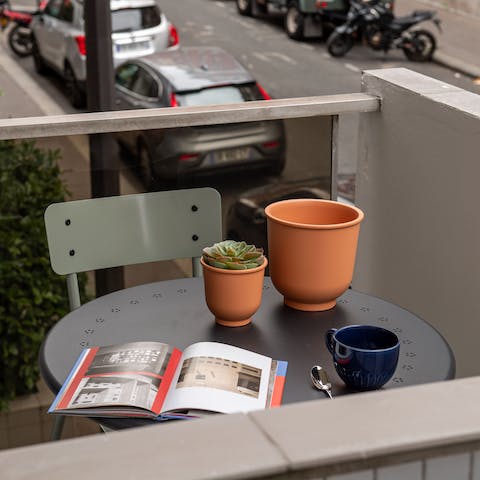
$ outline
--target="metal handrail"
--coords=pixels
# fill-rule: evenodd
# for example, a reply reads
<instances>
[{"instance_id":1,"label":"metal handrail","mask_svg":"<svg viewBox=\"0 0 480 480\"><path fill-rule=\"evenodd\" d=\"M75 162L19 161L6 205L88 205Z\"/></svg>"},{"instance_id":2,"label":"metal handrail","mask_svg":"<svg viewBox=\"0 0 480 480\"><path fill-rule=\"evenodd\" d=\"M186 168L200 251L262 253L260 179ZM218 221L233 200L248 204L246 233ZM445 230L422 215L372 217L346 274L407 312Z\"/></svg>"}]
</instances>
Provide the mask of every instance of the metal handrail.
<instances>
[{"instance_id":1,"label":"metal handrail","mask_svg":"<svg viewBox=\"0 0 480 480\"><path fill-rule=\"evenodd\" d=\"M129 110L33 117L26 117L0 120L0 140L28 138L37 138L140 130L234 123L254 121L336 115L347 113L380 111L380 98L364 93L343 94L248 102L236 104L188 107Z\"/></svg>"}]
</instances>

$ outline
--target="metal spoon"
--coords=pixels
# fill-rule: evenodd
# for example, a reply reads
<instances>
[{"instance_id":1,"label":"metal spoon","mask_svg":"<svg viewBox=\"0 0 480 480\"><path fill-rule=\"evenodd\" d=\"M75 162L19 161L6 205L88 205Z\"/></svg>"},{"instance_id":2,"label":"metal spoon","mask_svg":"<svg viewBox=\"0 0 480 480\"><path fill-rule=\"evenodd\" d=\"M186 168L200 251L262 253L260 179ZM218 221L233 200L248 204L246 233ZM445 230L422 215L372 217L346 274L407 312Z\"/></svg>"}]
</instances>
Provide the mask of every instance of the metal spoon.
<instances>
[{"instance_id":1,"label":"metal spoon","mask_svg":"<svg viewBox=\"0 0 480 480\"><path fill-rule=\"evenodd\" d=\"M332 400L333 398L331 392L331 382L330 384L326 371L320 366L316 365L312 367L310 374L311 380L314 386L319 390L324 391Z\"/></svg>"}]
</instances>

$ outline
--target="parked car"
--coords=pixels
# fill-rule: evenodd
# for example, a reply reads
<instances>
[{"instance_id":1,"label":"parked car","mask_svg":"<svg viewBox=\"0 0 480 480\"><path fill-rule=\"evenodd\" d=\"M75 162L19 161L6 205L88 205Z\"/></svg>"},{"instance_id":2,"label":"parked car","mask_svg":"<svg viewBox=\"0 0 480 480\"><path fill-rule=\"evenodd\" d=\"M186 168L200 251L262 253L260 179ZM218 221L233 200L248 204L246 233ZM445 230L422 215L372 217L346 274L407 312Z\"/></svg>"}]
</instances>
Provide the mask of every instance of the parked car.
<instances>
[{"instance_id":1,"label":"parked car","mask_svg":"<svg viewBox=\"0 0 480 480\"><path fill-rule=\"evenodd\" d=\"M33 55L36 72L43 74L50 68L54 70L65 79L67 94L73 106L79 108L84 106L86 102L85 88L86 76L86 49L83 0L50 0L41 14L35 15L31 24L33 39ZM136 57L177 46L179 42L178 33L174 25L169 22L158 6L156 0L110 0L111 11L113 55L114 65L118 64L129 58Z\"/></svg>"},{"instance_id":2,"label":"parked car","mask_svg":"<svg viewBox=\"0 0 480 480\"><path fill-rule=\"evenodd\" d=\"M285 166L286 142L283 120L253 122L161 130L123 132L117 135L120 146L138 158L144 182L148 187L157 180L173 179L179 176L193 176L239 170L264 169L273 174L279 174ZM222 104L270 99L267 93L235 58L219 47L189 47L171 51L160 52L144 57L130 60L117 67L115 79L117 109L130 109Z\"/></svg>"},{"instance_id":3,"label":"parked car","mask_svg":"<svg viewBox=\"0 0 480 480\"><path fill-rule=\"evenodd\" d=\"M301 198L330 199L329 179L317 178L309 178L300 180L275 182L243 192L231 205L227 211L226 224L227 239L242 240L264 248L265 254L268 254L267 227L267 221L264 208L271 203L283 200ZM342 197L338 197L340 201L351 205L353 203Z\"/></svg>"},{"instance_id":4,"label":"parked car","mask_svg":"<svg viewBox=\"0 0 480 480\"><path fill-rule=\"evenodd\" d=\"M350 6L349 0L236 0L237 9L240 14L246 16L256 16L260 14L266 15L272 12L280 12L284 14L284 27L287 34L290 38L297 40L314 37L322 37L327 38L330 33L335 27L344 23ZM380 2L388 4L392 10L394 0L379 0Z\"/></svg>"}]
</instances>

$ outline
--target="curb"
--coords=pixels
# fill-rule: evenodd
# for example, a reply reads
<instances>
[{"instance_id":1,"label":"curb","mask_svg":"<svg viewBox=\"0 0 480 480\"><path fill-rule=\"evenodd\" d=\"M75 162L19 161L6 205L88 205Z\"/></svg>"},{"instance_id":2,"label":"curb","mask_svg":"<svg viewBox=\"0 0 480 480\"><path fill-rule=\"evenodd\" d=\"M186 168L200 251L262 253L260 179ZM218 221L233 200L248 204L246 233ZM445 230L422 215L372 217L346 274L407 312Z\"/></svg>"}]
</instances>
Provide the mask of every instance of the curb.
<instances>
[{"instance_id":1,"label":"curb","mask_svg":"<svg viewBox=\"0 0 480 480\"><path fill-rule=\"evenodd\" d=\"M434 55L432 61L435 63L450 69L455 70L468 76L472 78L480 78L480 67L461 60L450 55L444 53L438 50Z\"/></svg>"}]
</instances>

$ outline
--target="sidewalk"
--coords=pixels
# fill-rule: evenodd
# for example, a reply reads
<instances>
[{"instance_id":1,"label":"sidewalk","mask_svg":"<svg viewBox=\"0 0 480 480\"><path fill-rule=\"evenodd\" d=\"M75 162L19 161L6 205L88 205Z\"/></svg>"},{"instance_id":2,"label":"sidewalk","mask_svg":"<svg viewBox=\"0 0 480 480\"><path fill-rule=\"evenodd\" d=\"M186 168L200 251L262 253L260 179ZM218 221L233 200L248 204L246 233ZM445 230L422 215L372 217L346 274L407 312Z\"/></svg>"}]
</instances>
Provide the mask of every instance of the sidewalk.
<instances>
[{"instance_id":1,"label":"sidewalk","mask_svg":"<svg viewBox=\"0 0 480 480\"><path fill-rule=\"evenodd\" d=\"M454 12L425 1L419 0L397 0L395 6L395 11L396 15L405 15L410 13L415 10L436 10L442 23L442 33L439 33L435 26L431 24L438 41L438 48L434 56L435 62L474 78L480 78L480 54L479 50L480 40L480 17L471 16Z\"/></svg>"}]
</instances>

